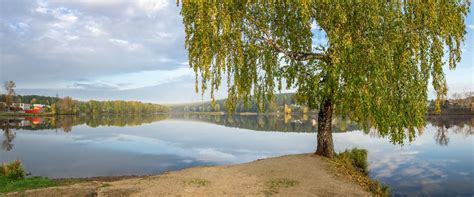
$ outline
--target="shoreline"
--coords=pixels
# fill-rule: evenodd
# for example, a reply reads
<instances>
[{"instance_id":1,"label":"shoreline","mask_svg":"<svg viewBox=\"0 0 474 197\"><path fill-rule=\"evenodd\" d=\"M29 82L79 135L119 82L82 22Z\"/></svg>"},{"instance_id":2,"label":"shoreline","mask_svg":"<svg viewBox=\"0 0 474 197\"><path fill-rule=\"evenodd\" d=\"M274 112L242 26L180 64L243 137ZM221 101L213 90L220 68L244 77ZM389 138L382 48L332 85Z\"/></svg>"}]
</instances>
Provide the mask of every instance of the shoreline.
<instances>
[{"instance_id":1,"label":"shoreline","mask_svg":"<svg viewBox=\"0 0 474 197\"><path fill-rule=\"evenodd\" d=\"M100 177L57 179L54 180L69 182L72 184L9 193L5 196L45 196L49 195L58 196L66 195L83 196L91 195L112 196L120 195L125 196L165 196L170 194L188 196L192 195L205 196L266 196L275 194L285 196L291 195L306 196L313 194L340 195L352 194L358 196L372 196L371 191L359 182L345 176L346 172L338 170L336 159L329 159L309 153L305 154L288 155L268 158L240 164L209 166L198 166L176 171L167 172L157 175L136 176ZM372 180L368 176L361 177Z\"/></svg>"},{"instance_id":2,"label":"shoreline","mask_svg":"<svg viewBox=\"0 0 474 197\"><path fill-rule=\"evenodd\" d=\"M141 113L135 114L129 114L125 113L119 114L104 114L100 113L94 114L56 114L48 112L44 113L36 114L23 113L9 112L0 112L0 117L41 117L64 116L77 116L100 115L182 115L186 114L195 115L227 115L250 116L255 116L259 115L266 116L276 116L283 115L300 116L305 115L312 116L316 116L318 113L305 113L307 114L299 113L293 113L289 114L281 113L267 113L245 112L238 113L216 112L171 112L163 113L145 114ZM439 114L428 112L426 115L427 118L439 117L456 116L473 116L474 112L468 113L443 113Z\"/></svg>"}]
</instances>

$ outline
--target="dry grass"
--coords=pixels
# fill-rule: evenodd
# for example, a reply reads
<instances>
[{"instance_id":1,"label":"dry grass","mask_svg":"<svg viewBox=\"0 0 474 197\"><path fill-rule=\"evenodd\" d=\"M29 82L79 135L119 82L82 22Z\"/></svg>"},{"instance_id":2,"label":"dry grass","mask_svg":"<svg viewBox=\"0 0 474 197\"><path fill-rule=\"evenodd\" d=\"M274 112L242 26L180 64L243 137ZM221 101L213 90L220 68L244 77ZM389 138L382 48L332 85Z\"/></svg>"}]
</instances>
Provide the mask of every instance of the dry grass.
<instances>
[{"instance_id":1,"label":"dry grass","mask_svg":"<svg viewBox=\"0 0 474 197\"><path fill-rule=\"evenodd\" d=\"M267 196L278 193L279 188L286 188L294 186L298 184L298 181L285 178L274 178L276 179L272 179L266 182L266 190L263 191L263 193L267 195Z\"/></svg>"},{"instance_id":2,"label":"dry grass","mask_svg":"<svg viewBox=\"0 0 474 197\"><path fill-rule=\"evenodd\" d=\"M199 187L208 185L211 182L209 181L204 179L194 178L192 179L183 181L183 184L186 186L195 186Z\"/></svg>"},{"instance_id":3,"label":"dry grass","mask_svg":"<svg viewBox=\"0 0 474 197\"><path fill-rule=\"evenodd\" d=\"M336 155L334 159L328 161L332 162L335 169L337 175L343 176L346 178L355 182L359 185L365 190L372 193L375 196L390 196L390 188L386 185L380 183L379 181L375 180L368 176L367 152L366 150L354 148L354 149L345 151Z\"/></svg>"}]
</instances>

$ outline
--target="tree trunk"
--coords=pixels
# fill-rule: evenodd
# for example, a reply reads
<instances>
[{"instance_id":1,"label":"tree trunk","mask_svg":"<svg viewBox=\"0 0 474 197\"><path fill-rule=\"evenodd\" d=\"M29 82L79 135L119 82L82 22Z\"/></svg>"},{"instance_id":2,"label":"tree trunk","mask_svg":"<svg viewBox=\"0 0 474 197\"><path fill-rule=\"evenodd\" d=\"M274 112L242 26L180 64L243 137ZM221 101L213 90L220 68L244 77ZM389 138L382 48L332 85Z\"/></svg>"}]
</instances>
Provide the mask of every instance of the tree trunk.
<instances>
[{"instance_id":1,"label":"tree trunk","mask_svg":"<svg viewBox=\"0 0 474 197\"><path fill-rule=\"evenodd\" d=\"M315 154L330 158L334 157L334 148L332 136L332 118L333 108L331 99L325 99L321 105L319 111L318 118L318 122L317 145L317 149L315 153Z\"/></svg>"}]
</instances>

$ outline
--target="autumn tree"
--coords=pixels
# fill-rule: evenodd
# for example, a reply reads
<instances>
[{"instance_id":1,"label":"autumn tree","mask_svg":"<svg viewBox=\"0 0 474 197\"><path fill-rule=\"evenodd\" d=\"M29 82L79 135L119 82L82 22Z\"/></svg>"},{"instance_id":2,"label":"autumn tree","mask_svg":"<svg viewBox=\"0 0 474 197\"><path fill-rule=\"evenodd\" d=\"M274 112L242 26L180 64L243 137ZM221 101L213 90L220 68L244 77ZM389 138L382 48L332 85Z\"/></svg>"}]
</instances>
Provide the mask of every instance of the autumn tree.
<instances>
[{"instance_id":1,"label":"autumn tree","mask_svg":"<svg viewBox=\"0 0 474 197\"><path fill-rule=\"evenodd\" d=\"M60 114L72 114L76 113L75 105L73 99L71 97L67 96L60 100L59 106L59 110Z\"/></svg>"},{"instance_id":2,"label":"autumn tree","mask_svg":"<svg viewBox=\"0 0 474 197\"><path fill-rule=\"evenodd\" d=\"M470 1L456 0L430 1L378 1L374 0L358 1L319 1L315 0L263 1L203 1L183 0L177 2L180 7L186 34L185 45L188 51L189 64L196 74L196 89L204 93L209 88L212 100L215 92L220 86L224 75L228 91L227 108L233 111L238 100L248 102L251 97L258 99L261 109L265 107L263 101L271 99L275 91L285 88L295 88L298 102L306 105L311 109L319 109L318 120L317 148L316 153L331 158L334 153L331 121L334 113L357 122L366 129L371 128L377 129L382 136L388 136L393 143L402 143L407 136L412 140L416 129L424 126L427 100L428 83L431 79L437 98L437 105L439 110L439 101L447 94L447 87L443 70L445 63L453 70L461 58L461 45L466 33L464 21L469 9ZM324 43L318 43L315 31L324 34Z\"/></svg>"},{"instance_id":3,"label":"autumn tree","mask_svg":"<svg viewBox=\"0 0 474 197\"><path fill-rule=\"evenodd\" d=\"M37 99L36 98L32 98L30 102L31 106L32 105L37 103Z\"/></svg>"},{"instance_id":4,"label":"autumn tree","mask_svg":"<svg viewBox=\"0 0 474 197\"><path fill-rule=\"evenodd\" d=\"M16 95L15 90L14 90L16 86L14 82L12 81L7 81L4 86L6 91L5 101L9 112L10 108L10 106L13 104L14 100L14 96Z\"/></svg>"}]
</instances>

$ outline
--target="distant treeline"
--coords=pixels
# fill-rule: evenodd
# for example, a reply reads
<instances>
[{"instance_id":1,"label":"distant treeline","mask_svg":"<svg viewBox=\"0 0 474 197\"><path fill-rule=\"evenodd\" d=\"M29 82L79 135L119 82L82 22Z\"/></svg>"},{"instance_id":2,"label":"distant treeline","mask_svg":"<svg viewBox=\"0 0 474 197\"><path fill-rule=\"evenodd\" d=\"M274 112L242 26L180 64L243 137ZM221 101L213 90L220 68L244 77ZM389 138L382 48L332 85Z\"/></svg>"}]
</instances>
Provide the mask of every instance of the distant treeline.
<instances>
[{"instance_id":1,"label":"distant treeline","mask_svg":"<svg viewBox=\"0 0 474 197\"><path fill-rule=\"evenodd\" d=\"M278 113L276 112L285 113L304 113L308 112L308 108L297 103L294 97L294 93L284 93L280 94L275 94L273 101L265 101L265 109L263 109L263 113ZM229 112L225 104L227 99L215 100L215 104L213 107L211 102L192 103L171 105L169 109L173 112ZM244 113L248 112L253 113L259 113L258 104L255 99L250 99L248 106L245 106L244 102L241 101L236 104L236 113Z\"/></svg>"},{"instance_id":2,"label":"distant treeline","mask_svg":"<svg viewBox=\"0 0 474 197\"><path fill-rule=\"evenodd\" d=\"M453 94L452 98L447 100L443 100L440 104L440 112L436 112L435 101L430 101L429 108L429 112L427 112L431 115L440 115L438 114L445 115L474 115L474 92L468 92L463 95L457 93Z\"/></svg>"},{"instance_id":3,"label":"distant treeline","mask_svg":"<svg viewBox=\"0 0 474 197\"><path fill-rule=\"evenodd\" d=\"M300 114L304 114L310 112L317 113L317 110L309 110L305 105L297 104L294 93L284 93L282 94L276 94L273 101L266 101L263 113L279 113ZM474 114L474 92L469 92L461 96L458 94L453 94L453 98L442 101L440 106L441 114ZM216 100L214 107L210 101L206 102L170 105L171 112L176 112L180 113L184 112L228 112L225 104L227 99L223 99L221 100ZM238 102L236 105L236 113L259 113L258 104L255 100L250 100L249 106L245 106L243 102ZM429 110L428 114L437 114L435 111L435 101L430 99L428 106Z\"/></svg>"},{"instance_id":4,"label":"distant treeline","mask_svg":"<svg viewBox=\"0 0 474 197\"><path fill-rule=\"evenodd\" d=\"M56 114L143 114L164 113L169 112L169 108L163 105L156 104L150 103L144 103L137 101L124 101L120 100L110 101L97 101L93 100L87 101L82 101L74 100L70 97L66 97L62 98L45 96L33 95L15 95L14 101L19 103L40 104L50 106L45 108L45 112L48 112ZM0 95L0 101L5 101L5 95Z\"/></svg>"}]
</instances>

